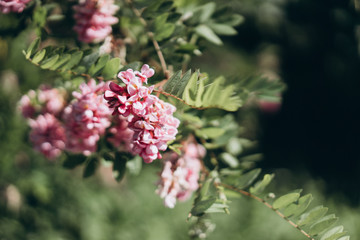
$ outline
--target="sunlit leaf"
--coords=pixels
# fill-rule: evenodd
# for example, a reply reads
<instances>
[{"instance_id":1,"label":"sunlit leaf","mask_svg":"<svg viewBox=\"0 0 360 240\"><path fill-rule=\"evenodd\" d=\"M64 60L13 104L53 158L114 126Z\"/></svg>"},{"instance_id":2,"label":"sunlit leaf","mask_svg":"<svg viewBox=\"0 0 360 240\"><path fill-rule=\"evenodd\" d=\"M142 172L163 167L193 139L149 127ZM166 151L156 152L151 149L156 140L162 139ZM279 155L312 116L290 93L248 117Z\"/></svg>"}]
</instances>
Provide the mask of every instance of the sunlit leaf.
<instances>
[{"instance_id":1,"label":"sunlit leaf","mask_svg":"<svg viewBox=\"0 0 360 240\"><path fill-rule=\"evenodd\" d=\"M207 26L203 24L201 24L195 28L195 32L199 35L201 36L210 42L215 44L217 45L221 45L223 44L220 38L214 33L212 29Z\"/></svg>"},{"instance_id":2,"label":"sunlit leaf","mask_svg":"<svg viewBox=\"0 0 360 240\"><path fill-rule=\"evenodd\" d=\"M257 182L254 187L251 187L250 190L251 193L256 195L262 193L274 177L276 175L272 174L265 174L263 179L262 180Z\"/></svg>"},{"instance_id":3,"label":"sunlit leaf","mask_svg":"<svg viewBox=\"0 0 360 240\"><path fill-rule=\"evenodd\" d=\"M56 63L59 58L59 55L55 55L43 61L40 65L41 68L46 69L50 68L51 67Z\"/></svg>"},{"instance_id":4,"label":"sunlit leaf","mask_svg":"<svg viewBox=\"0 0 360 240\"><path fill-rule=\"evenodd\" d=\"M333 214L322 218L322 219L312 225L310 228L309 234L312 235L318 235L318 234L323 232L328 229L337 222L338 218Z\"/></svg>"},{"instance_id":5,"label":"sunlit leaf","mask_svg":"<svg viewBox=\"0 0 360 240\"><path fill-rule=\"evenodd\" d=\"M296 223L300 226L311 224L317 221L322 217L325 215L328 210L328 208L321 206L319 206L314 208L308 212L301 215L300 220Z\"/></svg>"},{"instance_id":6,"label":"sunlit leaf","mask_svg":"<svg viewBox=\"0 0 360 240\"><path fill-rule=\"evenodd\" d=\"M292 203L298 200L300 196L300 194L298 193L291 193L284 195L275 200L273 204L274 209L278 209L286 207Z\"/></svg>"},{"instance_id":7,"label":"sunlit leaf","mask_svg":"<svg viewBox=\"0 0 360 240\"><path fill-rule=\"evenodd\" d=\"M36 64L43 60L46 54L46 49L41 49L43 50L38 51L34 56L31 61Z\"/></svg>"},{"instance_id":8,"label":"sunlit leaf","mask_svg":"<svg viewBox=\"0 0 360 240\"><path fill-rule=\"evenodd\" d=\"M306 194L308 195L303 196L299 199L298 203L294 203L289 205L289 206L284 209L284 215L287 217L293 216L295 217L305 212L308 207L313 199L312 195L310 194Z\"/></svg>"}]
</instances>

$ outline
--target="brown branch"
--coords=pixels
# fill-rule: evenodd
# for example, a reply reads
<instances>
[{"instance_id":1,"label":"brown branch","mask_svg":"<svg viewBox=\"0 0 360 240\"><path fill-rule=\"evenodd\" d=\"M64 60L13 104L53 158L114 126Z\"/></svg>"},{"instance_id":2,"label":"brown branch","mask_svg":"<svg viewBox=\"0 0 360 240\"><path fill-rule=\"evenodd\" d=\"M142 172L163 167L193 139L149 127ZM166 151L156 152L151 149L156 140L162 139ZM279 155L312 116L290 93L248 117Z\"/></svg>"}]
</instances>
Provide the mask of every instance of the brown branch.
<instances>
[{"instance_id":1,"label":"brown branch","mask_svg":"<svg viewBox=\"0 0 360 240\"><path fill-rule=\"evenodd\" d=\"M278 210L276 209L270 204L263 199L252 194L248 192L241 189L239 189L233 186L222 183L219 184L225 188L226 188L239 193L243 195L247 196L263 204L267 207L272 210L278 215L286 221L291 225L297 229L304 235L308 238L312 240L316 240L309 235L311 234L309 234L302 229L301 229L299 225L296 224L288 218L282 213Z\"/></svg>"},{"instance_id":2,"label":"brown branch","mask_svg":"<svg viewBox=\"0 0 360 240\"><path fill-rule=\"evenodd\" d=\"M150 31L146 33L152 41L153 44L161 64L162 70L164 75L166 79L169 79L169 71L167 67L165 59L163 55L160 47L154 36L154 33ZM146 27L147 26L147 22L146 21L141 15L140 11L134 7L131 0L127 0L127 2L130 7L134 13L139 19L142 24Z\"/></svg>"},{"instance_id":3,"label":"brown branch","mask_svg":"<svg viewBox=\"0 0 360 240\"><path fill-rule=\"evenodd\" d=\"M176 99L188 106L194 109L200 110L209 109L206 107L196 107L191 105L187 103L186 102L186 101L176 96L166 92L159 90L154 89L153 92L159 93L169 97L175 98Z\"/></svg>"}]
</instances>

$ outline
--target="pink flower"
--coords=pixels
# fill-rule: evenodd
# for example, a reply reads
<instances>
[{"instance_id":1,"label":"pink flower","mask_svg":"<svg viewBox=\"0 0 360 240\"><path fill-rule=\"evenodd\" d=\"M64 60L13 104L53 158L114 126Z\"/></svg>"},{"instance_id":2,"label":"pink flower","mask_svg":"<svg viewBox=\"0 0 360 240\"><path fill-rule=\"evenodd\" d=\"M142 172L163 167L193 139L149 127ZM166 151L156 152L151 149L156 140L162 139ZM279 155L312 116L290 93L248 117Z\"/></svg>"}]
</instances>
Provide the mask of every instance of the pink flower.
<instances>
[{"instance_id":1,"label":"pink flower","mask_svg":"<svg viewBox=\"0 0 360 240\"><path fill-rule=\"evenodd\" d=\"M29 124L31 128L30 139L33 144L35 149L43 154L46 158L52 159L58 157L64 149L66 140L65 134L65 130L61 124L52 114L46 113L46 114L37 116L36 120L30 119Z\"/></svg>"},{"instance_id":2,"label":"pink flower","mask_svg":"<svg viewBox=\"0 0 360 240\"><path fill-rule=\"evenodd\" d=\"M103 41L106 37L110 35L112 31L111 25L112 25L118 22L117 18L113 16L119 7L115 5L113 0L87 0L81 1L78 5L74 6L75 13L74 17L76 21L76 24L73 29L77 32L79 41L87 43L93 42L95 43Z\"/></svg>"},{"instance_id":3,"label":"pink flower","mask_svg":"<svg viewBox=\"0 0 360 240\"><path fill-rule=\"evenodd\" d=\"M111 136L106 139L111 143L117 148L119 148L128 152L131 152L131 150L133 146L132 142L132 138L134 133L131 129L128 128L128 123L125 118L119 115L115 116L114 117L114 125L107 131L109 132Z\"/></svg>"},{"instance_id":4,"label":"pink flower","mask_svg":"<svg viewBox=\"0 0 360 240\"><path fill-rule=\"evenodd\" d=\"M52 88L45 85L41 85L37 91L31 90L25 95L24 94L20 100L19 105L20 110L25 118L34 118L38 116L36 115L42 114L49 113L59 117L64 108L66 103L65 97L66 93L62 89Z\"/></svg>"},{"instance_id":5,"label":"pink flower","mask_svg":"<svg viewBox=\"0 0 360 240\"><path fill-rule=\"evenodd\" d=\"M31 1L32 0L0 0L0 11L5 14L7 13L14 12L18 13L22 12L25 8L27 3Z\"/></svg>"},{"instance_id":6,"label":"pink flower","mask_svg":"<svg viewBox=\"0 0 360 240\"><path fill-rule=\"evenodd\" d=\"M107 106L102 94L106 88L105 83L96 84L95 80L91 79L87 84L84 83L80 85L81 93L77 92L73 92L73 95L76 99L69 105L65 108L63 118L66 128L66 133L68 140L66 149L72 152L79 153L83 153L84 155L88 155L96 151L97 143L101 136L104 135L105 131L110 125L110 119L109 119L111 112Z\"/></svg>"},{"instance_id":7,"label":"pink flower","mask_svg":"<svg viewBox=\"0 0 360 240\"><path fill-rule=\"evenodd\" d=\"M180 121L172 116L176 109L174 106L161 100L157 97L151 94L154 88L153 86L147 87L142 85L148 81L146 80L154 74L154 70L145 64L142 67L140 72L130 69L120 72L118 76L126 86L120 86L114 83L110 83L110 90L105 91L104 97L108 102L109 107L113 109L113 114L128 117L129 128L134 131L132 139L132 153L140 155L147 164L154 160L162 157L159 151L164 151L167 147L167 142L175 139Z\"/></svg>"},{"instance_id":8,"label":"pink flower","mask_svg":"<svg viewBox=\"0 0 360 240\"><path fill-rule=\"evenodd\" d=\"M204 157L206 153L205 148L201 145L193 143L189 143L184 145L183 154L180 156L175 153L170 153L165 155L164 160L164 166L162 171L161 176L156 193L160 195L160 197L164 199L164 203L166 207L173 208L175 205L177 200L182 201L187 200L198 187L199 174L201 167L200 159Z\"/></svg>"}]
</instances>

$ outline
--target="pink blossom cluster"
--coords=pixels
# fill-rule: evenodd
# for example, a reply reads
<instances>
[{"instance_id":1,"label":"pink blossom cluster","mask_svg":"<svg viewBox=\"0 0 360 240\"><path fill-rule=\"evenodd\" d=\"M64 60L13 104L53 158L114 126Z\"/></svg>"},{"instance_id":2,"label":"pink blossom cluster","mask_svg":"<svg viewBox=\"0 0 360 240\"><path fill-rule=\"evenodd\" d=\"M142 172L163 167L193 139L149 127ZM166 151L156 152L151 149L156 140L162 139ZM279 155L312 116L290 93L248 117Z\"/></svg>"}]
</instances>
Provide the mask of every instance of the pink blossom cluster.
<instances>
[{"instance_id":1,"label":"pink blossom cluster","mask_svg":"<svg viewBox=\"0 0 360 240\"><path fill-rule=\"evenodd\" d=\"M126 86L121 86L112 82L110 85L110 90L105 91L104 97L108 101L109 107L113 109L113 114L127 117L129 128L134 131L132 142L133 145L131 153L138 154L143 158L144 162L149 163L154 160L162 157L159 151L165 151L167 148L167 142L175 139L180 121L172 115L177 110L174 106L161 100L156 96L151 94L155 86L146 87L142 83L147 83L147 79L154 75L154 70L145 64L142 67L140 72L130 69L120 72L118 76Z\"/></svg>"},{"instance_id":2,"label":"pink blossom cluster","mask_svg":"<svg viewBox=\"0 0 360 240\"><path fill-rule=\"evenodd\" d=\"M74 98L70 103L67 103L65 98L66 94L63 89L55 88L50 88L47 86L42 86L36 91L32 90L22 97L18 106L24 117L29 119L29 124L31 128L30 139L36 149L48 158L52 159L58 157L63 150L75 153L81 153L87 155L96 151L98 141L105 133L111 122L111 112L103 96L104 92L108 87L104 82L97 84L94 79L80 85L80 92L74 91L72 94Z\"/></svg>"},{"instance_id":3,"label":"pink blossom cluster","mask_svg":"<svg viewBox=\"0 0 360 240\"><path fill-rule=\"evenodd\" d=\"M43 114L48 113L58 116L60 115L66 104L66 94L64 89L51 88L46 85L41 85L37 91L31 90L27 94L22 96L20 100L20 110L25 118L32 118L39 114Z\"/></svg>"},{"instance_id":4,"label":"pink blossom cluster","mask_svg":"<svg viewBox=\"0 0 360 240\"><path fill-rule=\"evenodd\" d=\"M164 199L164 204L166 207L173 208L175 205L177 200L182 201L187 200L198 187L199 174L201 167L201 161L200 159L204 157L206 153L205 149L202 145L194 143L189 143L185 144L184 143L183 152L181 156L173 152L168 154L164 156L164 164L162 172L160 176L161 178L158 184L158 189L157 187L156 193L160 195L160 197Z\"/></svg>"},{"instance_id":5,"label":"pink blossom cluster","mask_svg":"<svg viewBox=\"0 0 360 240\"><path fill-rule=\"evenodd\" d=\"M57 118L53 115L48 113L43 114L45 115L40 115L35 119L30 119L29 124L32 129L30 133L30 139L33 144L35 149L40 152L46 157L50 159L53 159L60 155L65 148L66 137L64 128Z\"/></svg>"},{"instance_id":6,"label":"pink blossom cluster","mask_svg":"<svg viewBox=\"0 0 360 240\"><path fill-rule=\"evenodd\" d=\"M12 12L20 13L21 12L25 9L27 3L31 1L32 0L0 0L0 11L5 14Z\"/></svg>"},{"instance_id":7,"label":"pink blossom cluster","mask_svg":"<svg viewBox=\"0 0 360 240\"><path fill-rule=\"evenodd\" d=\"M76 21L76 24L73 29L77 32L79 41L83 42L88 43L94 42L95 43L103 41L106 37L110 35L112 31L111 25L112 25L118 22L117 18L113 16L119 7L115 5L113 0L81 0L78 5L74 6L75 13L74 17Z\"/></svg>"},{"instance_id":8,"label":"pink blossom cluster","mask_svg":"<svg viewBox=\"0 0 360 240\"><path fill-rule=\"evenodd\" d=\"M110 126L111 122L109 117L111 113L102 95L106 87L104 83L96 84L95 80L91 79L87 84L83 82L80 86L81 93L77 92L73 92L75 100L65 108L63 117L66 128L66 134L68 139L66 148L69 151L86 155L90 155L91 153L96 151L97 143L100 138L100 136L104 134L106 129Z\"/></svg>"}]
</instances>

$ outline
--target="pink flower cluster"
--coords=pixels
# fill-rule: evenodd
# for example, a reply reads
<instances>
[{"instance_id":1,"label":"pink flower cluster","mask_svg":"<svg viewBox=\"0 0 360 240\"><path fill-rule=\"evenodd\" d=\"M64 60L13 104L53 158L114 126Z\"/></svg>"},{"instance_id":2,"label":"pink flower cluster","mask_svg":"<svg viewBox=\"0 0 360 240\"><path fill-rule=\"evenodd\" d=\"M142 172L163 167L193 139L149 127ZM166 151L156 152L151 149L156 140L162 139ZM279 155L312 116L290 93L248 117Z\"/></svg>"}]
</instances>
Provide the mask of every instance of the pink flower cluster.
<instances>
[{"instance_id":1,"label":"pink flower cluster","mask_svg":"<svg viewBox=\"0 0 360 240\"><path fill-rule=\"evenodd\" d=\"M32 90L22 97L20 101L19 107L24 117L29 119L29 124L31 128L30 139L36 149L48 158L52 159L58 157L63 150L75 153L81 153L87 155L96 151L97 143L101 136L105 135L105 131L111 125L111 112L106 103L103 97L103 93L109 87L104 83L96 84L95 80L91 79L87 84L83 82L80 86L80 92L73 91L74 99L69 103L66 102L64 90L57 88L50 88L46 86L42 86L36 91Z\"/></svg>"},{"instance_id":2,"label":"pink flower cluster","mask_svg":"<svg viewBox=\"0 0 360 240\"><path fill-rule=\"evenodd\" d=\"M161 100L156 95L151 95L154 86L148 87L144 86L148 78L154 75L154 70L147 65L143 65L140 72L131 69L119 73L119 78L126 84L123 87L112 82L106 83L102 82L98 84L92 79L80 85L80 92L74 91L72 101L67 102L65 90L58 88L50 88L42 85L37 91L31 90L20 99L20 110L25 118L28 118L32 130L30 139L35 146L35 148L49 158L54 158L60 155L62 150L87 155L96 152L98 143L101 137L106 135L109 142L119 149L141 156L147 164L163 156L159 152L167 150L167 142L175 139L180 121L172 115L177 109L172 105Z\"/></svg>"},{"instance_id":3,"label":"pink flower cluster","mask_svg":"<svg viewBox=\"0 0 360 240\"><path fill-rule=\"evenodd\" d=\"M63 118L66 126L67 144L67 150L72 152L79 153L86 155L90 155L91 153L96 151L97 143L100 138L100 136L104 134L106 129L111 125L110 118L109 119L111 113L102 95L105 89L105 83L96 84L95 80L91 79L88 84L82 83L80 86L81 93L77 92L72 92L75 99L72 103L65 108Z\"/></svg>"},{"instance_id":4,"label":"pink flower cluster","mask_svg":"<svg viewBox=\"0 0 360 240\"><path fill-rule=\"evenodd\" d=\"M60 115L65 106L66 102L65 98L66 96L65 90L62 89L52 88L46 85L41 85L37 91L31 90L27 94L22 96L20 100L20 110L25 118L32 118L36 116L34 115L49 113L58 116Z\"/></svg>"},{"instance_id":5,"label":"pink flower cluster","mask_svg":"<svg viewBox=\"0 0 360 240\"><path fill-rule=\"evenodd\" d=\"M75 13L74 17L76 21L76 24L73 29L77 32L79 41L87 43L93 42L95 43L103 41L106 37L110 35L112 31L111 25L112 25L118 22L117 18L113 16L119 7L115 5L113 0L82 0L78 5L74 6Z\"/></svg>"},{"instance_id":6,"label":"pink flower cluster","mask_svg":"<svg viewBox=\"0 0 360 240\"><path fill-rule=\"evenodd\" d=\"M164 164L160 179L156 193L160 195L160 197L164 199L164 204L166 207L173 208L175 205L177 200L183 201L187 200L198 187L199 174L201 167L200 159L204 157L206 153L205 149L202 145L194 143L188 143L184 144L183 151L182 155L180 156L173 152L168 154L164 156Z\"/></svg>"},{"instance_id":7,"label":"pink flower cluster","mask_svg":"<svg viewBox=\"0 0 360 240\"><path fill-rule=\"evenodd\" d=\"M31 1L32 0L0 0L0 11L5 14L12 12L20 13L21 12L25 9L27 3Z\"/></svg>"},{"instance_id":8,"label":"pink flower cluster","mask_svg":"<svg viewBox=\"0 0 360 240\"><path fill-rule=\"evenodd\" d=\"M132 153L140 155L147 164L154 160L162 157L159 151L165 151L167 148L167 142L175 139L180 121L172 115L177 110L174 106L161 100L156 96L151 94L155 86L147 87L142 84L147 83L147 79L154 75L154 70L145 64L142 68L140 72L130 69L120 72L118 76L126 86L121 86L114 83L110 83L110 90L105 91L104 97L108 102L109 106L114 109L112 114L127 117L129 124L129 128L134 131L132 142L133 142Z\"/></svg>"},{"instance_id":9,"label":"pink flower cluster","mask_svg":"<svg viewBox=\"0 0 360 240\"><path fill-rule=\"evenodd\" d=\"M32 119L29 120L29 124L32 129L30 133L30 139L33 144L35 149L40 152L46 157L50 159L53 159L60 155L65 148L65 144L66 140L65 131L64 127L62 125L54 115L47 113L43 115L39 115L36 120Z\"/></svg>"}]
</instances>

